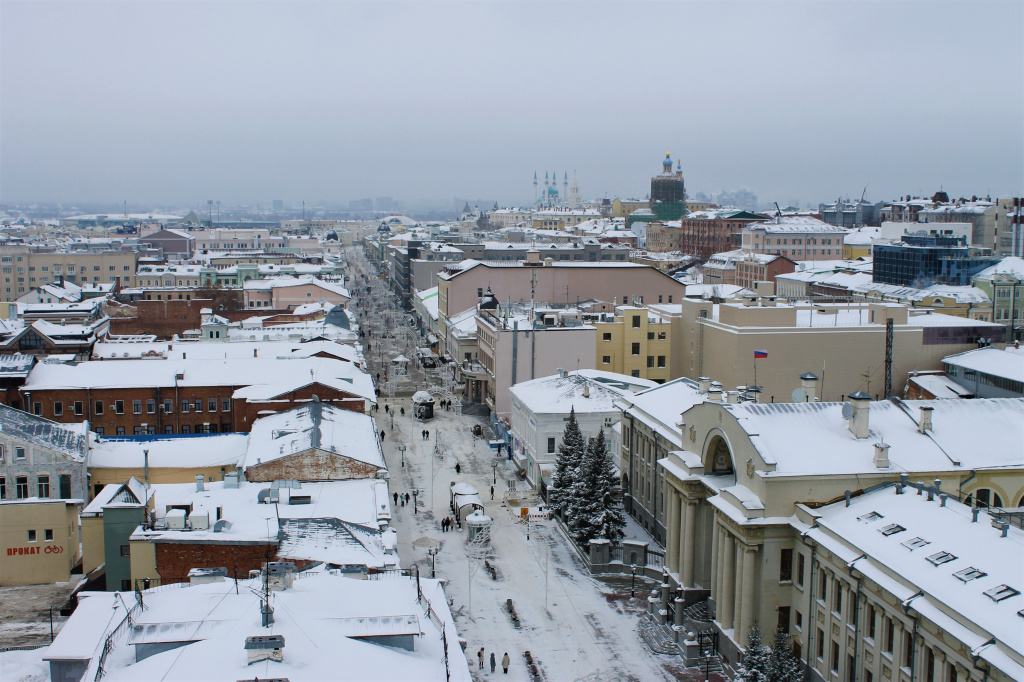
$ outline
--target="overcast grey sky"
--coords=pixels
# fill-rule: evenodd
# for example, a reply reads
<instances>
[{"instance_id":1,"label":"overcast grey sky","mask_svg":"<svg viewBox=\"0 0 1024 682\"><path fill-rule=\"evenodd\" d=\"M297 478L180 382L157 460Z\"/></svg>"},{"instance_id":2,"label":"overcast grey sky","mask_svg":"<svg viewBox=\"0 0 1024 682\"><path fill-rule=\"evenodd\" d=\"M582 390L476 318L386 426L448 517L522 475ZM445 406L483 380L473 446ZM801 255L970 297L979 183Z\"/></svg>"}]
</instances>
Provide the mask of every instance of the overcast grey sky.
<instances>
[{"instance_id":1,"label":"overcast grey sky","mask_svg":"<svg viewBox=\"0 0 1024 682\"><path fill-rule=\"evenodd\" d=\"M945 188L952 194L1022 194L1024 168L1024 2L431 2L3 2L0 12L0 201L102 201L163 204L204 202L335 201L379 195L450 202L452 195L520 202L531 200L533 171L577 172L584 197L644 196L667 148L681 160L690 192L749 187L764 201L818 201L862 193L875 200Z\"/></svg>"}]
</instances>

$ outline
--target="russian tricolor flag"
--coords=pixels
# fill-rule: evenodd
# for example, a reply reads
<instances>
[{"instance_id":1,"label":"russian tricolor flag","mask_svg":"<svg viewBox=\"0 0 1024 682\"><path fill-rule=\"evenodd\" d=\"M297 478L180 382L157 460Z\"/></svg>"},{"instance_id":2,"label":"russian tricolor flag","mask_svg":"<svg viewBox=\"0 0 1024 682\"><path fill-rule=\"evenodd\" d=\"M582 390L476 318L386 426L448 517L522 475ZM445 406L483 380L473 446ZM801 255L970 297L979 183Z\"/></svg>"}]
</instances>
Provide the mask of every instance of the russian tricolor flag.
<instances>
[{"instance_id":1,"label":"russian tricolor flag","mask_svg":"<svg viewBox=\"0 0 1024 682\"><path fill-rule=\"evenodd\" d=\"M769 353L765 350L755 350L754 353L754 359L767 358Z\"/></svg>"}]
</instances>

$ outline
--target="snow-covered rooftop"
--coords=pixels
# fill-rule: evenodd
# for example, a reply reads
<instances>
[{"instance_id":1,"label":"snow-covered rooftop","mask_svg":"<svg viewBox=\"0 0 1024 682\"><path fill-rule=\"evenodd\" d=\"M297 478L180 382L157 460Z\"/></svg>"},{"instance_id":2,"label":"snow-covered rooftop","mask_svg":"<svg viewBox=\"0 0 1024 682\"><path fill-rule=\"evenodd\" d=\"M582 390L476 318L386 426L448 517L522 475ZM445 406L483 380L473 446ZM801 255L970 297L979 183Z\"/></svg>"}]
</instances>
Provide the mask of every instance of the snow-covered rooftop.
<instances>
[{"instance_id":1,"label":"snow-covered rooftop","mask_svg":"<svg viewBox=\"0 0 1024 682\"><path fill-rule=\"evenodd\" d=\"M1024 467L1024 399L979 399L975 400L893 401L870 402L869 410L869 437L856 439L842 413L843 403L783 403L765 404L749 403L723 404L722 408L734 416L766 463L775 467L766 475L805 475L854 474L879 470L873 463L875 443L883 442L889 445L889 471L955 471L1007 467ZM933 407L932 428L926 435L918 432L919 409L924 406ZM985 434L985 448L978 448L978 434Z\"/></svg>"},{"instance_id":2,"label":"snow-covered rooftop","mask_svg":"<svg viewBox=\"0 0 1024 682\"><path fill-rule=\"evenodd\" d=\"M1011 346L1001 349L990 346L961 353L943 358L943 362L954 366L1020 382L1024 382L1024 348L1015 348Z\"/></svg>"},{"instance_id":3,"label":"snow-covered rooftop","mask_svg":"<svg viewBox=\"0 0 1024 682\"><path fill-rule=\"evenodd\" d=\"M973 521L971 508L949 498L943 507L937 498L930 501L911 487L899 495L894 485L853 498L848 507L842 501L816 510L817 526L807 532L810 537L850 564L853 570L876 582L905 604L909 611L923 615L1004 673L1010 679L1024 679L1024 632L1018 612L1024 609L1024 576L1021 572L1021 559L1024 554L1024 532L1011 525L1005 539L983 511L977 523Z\"/></svg>"},{"instance_id":4,"label":"snow-covered rooftop","mask_svg":"<svg viewBox=\"0 0 1024 682\"><path fill-rule=\"evenodd\" d=\"M253 424L245 460L245 466L253 466L258 462L269 462L314 448L327 451L383 469L387 469L379 442L374 419L370 415L333 407L318 400L281 413L265 416L257 420Z\"/></svg>"},{"instance_id":5,"label":"snow-covered rooftop","mask_svg":"<svg viewBox=\"0 0 1024 682\"><path fill-rule=\"evenodd\" d=\"M536 379L519 383L508 389L525 407L535 414L548 413L568 413L572 407L579 413L617 412L616 402L624 396L656 386L656 382L599 370L583 369Z\"/></svg>"},{"instance_id":6,"label":"snow-covered rooftop","mask_svg":"<svg viewBox=\"0 0 1024 682\"><path fill-rule=\"evenodd\" d=\"M234 342L152 341L143 340L138 342L106 341L97 342L94 346L92 356L94 360L123 359L134 359L156 356L170 360L218 360L258 358L293 359L309 358L319 354L350 362L362 362L361 353L352 346L326 341L295 342L291 341L238 341Z\"/></svg>"},{"instance_id":7,"label":"snow-covered rooftop","mask_svg":"<svg viewBox=\"0 0 1024 682\"><path fill-rule=\"evenodd\" d=\"M321 383L370 400L376 399L371 378L351 363L326 358L292 359L260 358L202 360L189 358L185 360L124 360L117 362L86 362L75 365L38 364L29 375L25 390L81 389L94 388L235 386L264 387L262 393L279 395L289 388L298 388L314 382ZM246 393L238 397L253 397Z\"/></svg>"},{"instance_id":8,"label":"snow-covered rooftop","mask_svg":"<svg viewBox=\"0 0 1024 682\"><path fill-rule=\"evenodd\" d=\"M248 433L222 433L218 434L199 434L142 440L102 436L94 437L89 450L88 461L89 468L116 469L134 469L143 467L145 460L144 451L148 451L148 464L151 469L164 468L197 468L224 466L237 468L244 458L248 442Z\"/></svg>"},{"instance_id":9,"label":"snow-covered rooftop","mask_svg":"<svg viewBox=\"0 0 1024 682\"><path fill-rule=\"evenodd\" d=\"M447 636L448 669L452 682L471 682L470 672L440 582L426 579L355 580L339 575L322 572L300 576L289 589L273 592L274 622L270 628L260 627L260 579L241 580L241 590L230 580L172 588L157 588L143 593L146 608L133 615L131 636L118 638L104 665L104 681L157 680L191 682L196 680L287 679L296 682L335 680L342 682L401 680L412 682L432 682L446 677L442 628ZM126 617L125 605L135 605L134 596L88 592L80 595L81 604L46 654L47 659L92 659L84 679L94 679L106 633ZM265 660L250 664L245 646L247 636L280 635L284 643L282 661ZM136 660L133 636L173 632L176 640L192 643ZM415 625L415 651L375 643L360 636L408 632L409 621ZM423 614L428 605L437 616L437 621ZM417 584L422 592L423 602L417 600Z\"/></svg>"}]
</instances>

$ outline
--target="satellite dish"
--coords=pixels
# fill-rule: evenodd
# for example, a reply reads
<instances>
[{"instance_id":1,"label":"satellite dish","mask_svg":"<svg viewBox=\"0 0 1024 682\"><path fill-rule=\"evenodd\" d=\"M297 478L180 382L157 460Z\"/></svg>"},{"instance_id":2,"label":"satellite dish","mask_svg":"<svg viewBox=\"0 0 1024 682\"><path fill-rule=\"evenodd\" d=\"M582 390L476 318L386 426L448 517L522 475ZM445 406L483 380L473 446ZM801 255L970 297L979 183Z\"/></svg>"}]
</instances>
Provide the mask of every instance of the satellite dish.
<instances>
[{"instance_id":1,"label":"satellite dish","mask_svg":"<svg viewBox=\"0 0 1024 682\"><path fill-rule=\"evenodd\" d=\"M842 408L842 415L844 419L848 420L852 419L853 415L853 409L851 403L843 403Z\"/></svg>"},{"instance_id":2,"label":"satellite dish","mask_svg":"<svg viewBox=\"0 0 1024 682\"><path fill-rule=\"evenodd\" d=\"M791 397L793 402L801 403L806 401L806 395L805 391L801 388L797 388L792 392Z\"/></svg>"}]
</instances>

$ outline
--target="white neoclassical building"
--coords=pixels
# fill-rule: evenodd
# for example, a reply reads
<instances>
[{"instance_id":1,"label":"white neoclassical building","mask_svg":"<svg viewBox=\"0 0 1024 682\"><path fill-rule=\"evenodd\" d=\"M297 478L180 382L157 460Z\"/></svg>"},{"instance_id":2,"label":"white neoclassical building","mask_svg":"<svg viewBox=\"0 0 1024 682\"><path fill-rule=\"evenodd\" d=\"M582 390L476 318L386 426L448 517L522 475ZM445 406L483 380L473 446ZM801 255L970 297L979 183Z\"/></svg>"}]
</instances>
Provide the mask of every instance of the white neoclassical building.
<instances>
[{"instance_id":1,"label":"white neoclassical building","mask_svg":"<svg viewBox=\"0 0 1024 682\"><path fill-rule=\"evenodd\" d=\"M938 650L955 664L969 664L977 643L967 632L983 632L988 618L979 614L976 624L939 590L926 599L904 605L917 578L902 575L898 563L886 570L904 580L903 587L858 572L857 556L882 550L836 530L828 542L851 542L852 549L829 548L818 511L872 494L872 490L904 480L926 482L932 493L981 507L998 496L1009 507L1020 507L1024 499L1024 399L872 402L864 393L854 393L846 404L813 402L777 404L702 402L683 412L678 426L683 447L658 460L665 486L666 565L678 598L663 605L668 618L683 624L682 608L707 599L727 662L734 663L755 621L768 632L782 625L819 680L888 682L943 681L948 677L923 677L921 669L933 663L925 658L921 623L938 615L913 611L933 601L957 626L950 624ZM877 645L867 645L844 601L833 601L835 589L815 582L822 569L842 590L871 589L899 607L897 632L912 631L910 666L883 663L882 650L869 670L860 657ZM997 640L1003 653L989 661L991 669L968 666L960 679L1022 679L1024 648L1018 625L1015 639ZM952 554L974 556L983 547L950 537ZM1024 553L1015 530L1009 548L1017 555L1016 566L1024 565ZM1022 511L987 509L997 521ZM630 437L623 425L623 442Z\"/></svg>"}]
</instances>

